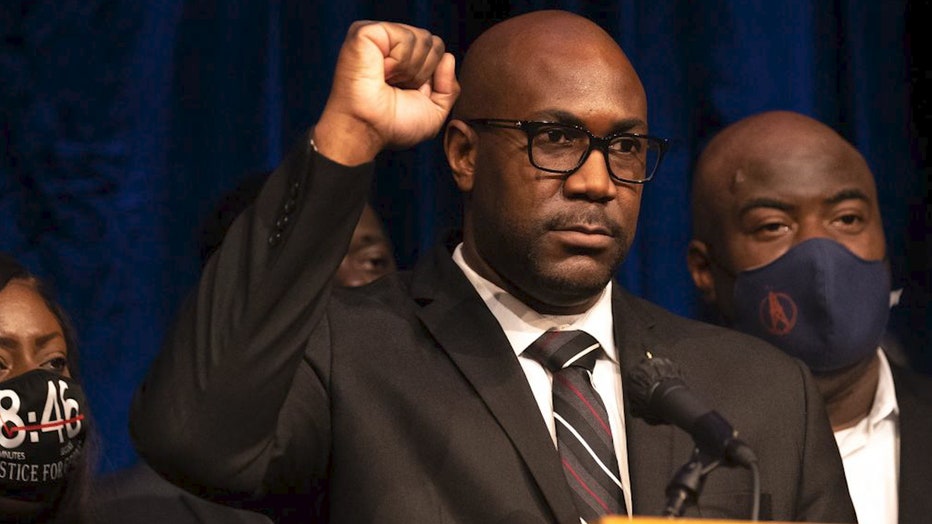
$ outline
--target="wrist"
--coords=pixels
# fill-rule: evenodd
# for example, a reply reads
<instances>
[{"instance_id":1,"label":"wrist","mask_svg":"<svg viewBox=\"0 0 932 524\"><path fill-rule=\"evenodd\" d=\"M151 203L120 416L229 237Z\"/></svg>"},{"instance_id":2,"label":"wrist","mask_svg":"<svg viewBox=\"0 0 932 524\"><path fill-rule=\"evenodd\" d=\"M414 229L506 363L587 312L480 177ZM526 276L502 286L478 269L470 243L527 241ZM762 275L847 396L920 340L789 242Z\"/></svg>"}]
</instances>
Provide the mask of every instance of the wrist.
<instances>
[{"instance_id":1,"label":"wrist","mask_svg":"<svg viewBox=\"0 0 932 524\"><path fill-rule=\"evenodd\" d=\"M356 166L373 161L382 148L381 139L369 126L353 118L330 115L325 110L320 120L315 126L311 134L311 146L316 152L332 161L348 166Z\"/></svg>"}]
</instances>

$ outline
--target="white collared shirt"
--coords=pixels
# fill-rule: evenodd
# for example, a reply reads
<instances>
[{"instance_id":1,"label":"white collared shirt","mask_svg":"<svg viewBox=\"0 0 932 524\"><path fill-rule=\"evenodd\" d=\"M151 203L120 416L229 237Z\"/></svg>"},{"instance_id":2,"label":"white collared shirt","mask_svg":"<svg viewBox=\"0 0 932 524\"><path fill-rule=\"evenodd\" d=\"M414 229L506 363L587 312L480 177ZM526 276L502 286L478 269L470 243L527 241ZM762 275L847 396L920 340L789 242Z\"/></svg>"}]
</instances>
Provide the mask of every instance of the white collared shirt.
<instances>
[{"instance_id":1,"label":"white collared shirt","mask_svg":"<svg viewBox=\"0 0 932 524\"><path fill-rule=\"evenodd\" d=\"M843 462L850 495L854 504L859 524L896 524L898 519L899 439L899 412L891 370L883 351L878 349L880 361L878 385L871 409L868 415L854 426L834 433Z\"/></svg>"},{"instance_id":2,"label":"white collared shirt","mask_svg":"<svg viewBox=\"0 0 932 524\"><path fill-rule=\"evenodd\" d=\"M525 349L546 331L553 328L582 330L594 336L606 353L597 360L593 373L593 385L603 399L609 418L624 494L627 511L630 517L632 508L623 407L621 373L614 339L611 294L611 283L606 286L595 305L584 313L577 315L544 315L535 311L496 285L481 276L470 268L462 256L460 243L453 252L453 260L462 270L501 326L512 347L525 374L547 427L556 447L556 434L552 403L552 378L550 372L533 359L522 355Z\"/></svg>"}]
</instances>

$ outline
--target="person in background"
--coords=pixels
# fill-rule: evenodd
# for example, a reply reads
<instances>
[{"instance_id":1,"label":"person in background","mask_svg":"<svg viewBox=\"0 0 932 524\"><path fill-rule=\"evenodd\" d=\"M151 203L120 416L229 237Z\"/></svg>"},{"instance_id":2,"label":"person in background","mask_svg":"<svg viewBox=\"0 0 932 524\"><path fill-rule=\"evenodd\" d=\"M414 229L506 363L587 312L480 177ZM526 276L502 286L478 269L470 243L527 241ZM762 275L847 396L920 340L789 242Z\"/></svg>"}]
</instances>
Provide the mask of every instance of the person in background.
<instances>
[{"instance_id":1,"label":"person in background","mask_svg":"<svg viewBox=\"0 0 932 524\"><path fill-rule=\"evenodd\" d=\"M762 519L852 522L855 518L824 408L806 367L752 336L679 317L624 291L612 280L633 241L642 193L659 166L666 141L649 133L646 95L636 72L615 40L591 20L562 10L525 13L492 26L471 45L460 68L461 96L453 59L438 36L405 24L361 20L350 27L338 57L332 90L319 121L267 180L255 202L236 219L210 261L133 399L130 430L139 454L164 477L202 496L249 502L274 493L294 499L281 513L306 505L310 486L325 485L325 522L594 523L604 515L661 514L668 480L697 447L685 431L631 417L625 405L621 375L651 354L673 360L689 372L689 382L732 420L759 459ZM437 135L445 124L444 150L464 203L463 241L451 251L440 245L423 256L411 271L391 273L362 288L337 289L332 283L369 195L375 156L384 149L409 147ZM708 477L692 516L747 518L754 505L751 471L722 467Z\"/></svg>"},{"instance_id":2,"label":"person in background","mask_svg":"<svg viewBox=\"0 0 932 524\"><path fill-rule=\"evenodd\" d=\"M67 316L46 285L10 255L0 252L0 425L0 519L4 522L35 523L90 523L86 510L92 471L93 442L87 405L78 376L78 357L75 333Z\"/></svg>"},{"instance_id":3,"label":"person in background","mask_svg":"<svg viewBox=\"0 0 932 524\"><path fill-rule=\"evenodd\" d=\"M386 232L382 219L370 204L366 203L355 229L345 256L334 277L337 285L344 287L358 287L369 283L387 274L397 270L393 244ZM270 172L259 172L248 176L223 195L214 206L199 230L198 240L202 266L219 246L232 223L240 213L253 203Z\"/></svg>"},{"instance_id":4,"label":"person in background","mask_svg":"<svg viewBox=\"0 0 932 524\"><path fill-rule=\"evenodd\" d=\"M141 459L129 468L103 476L97 482L96 518L100 524L154 524L169 521L173 523L261 524L272 521L260 513L220 505L194 496L165 481ZM369 283L397 269L392 244L376 211L367 203L354 230L348 250L334 277L334 282L341 287L358 287ZM215 251L235 218L253 202L269 173L258 173L247 177L220 198L199 231L199 252L203 265ZM318 511L319 502L312 502L307 519L314 520ZM319 500L321 490L317 490L309 499Z\"/></svg>"},{"instance_id":5,"label":"person in background","mask_svg":"<svg viewBox=\"0 0 932 524\"><path fill-rule=\"evenodd\" d=\"M842 459L859 522L866 524L922 524L932 517L932 450L927 443L932 432L932 381L890 361L881 345L891 305L891 277L873 173L860 153L834 130L809 116L787 111L770 111L749 116L723 129L706 146L695 165L692 192L693 238L688 247L687 264L695 284L706 301L716 307L724 324L767 340L810 366L824 400Z\"/></svg>"},{"instance_id":6,"label":"person in background","mask_svg":"<svg viewBox=\"0 0 932 524\"><path fill-rule=\"evenodd\" d=\"M373 208L367 202L353 232L347 252L336 271L334 277L338 285L345 287L358 287L372 282L385 275L397 270L392 243L386 233L381 220Z\"/></svg>"}]
</instances>

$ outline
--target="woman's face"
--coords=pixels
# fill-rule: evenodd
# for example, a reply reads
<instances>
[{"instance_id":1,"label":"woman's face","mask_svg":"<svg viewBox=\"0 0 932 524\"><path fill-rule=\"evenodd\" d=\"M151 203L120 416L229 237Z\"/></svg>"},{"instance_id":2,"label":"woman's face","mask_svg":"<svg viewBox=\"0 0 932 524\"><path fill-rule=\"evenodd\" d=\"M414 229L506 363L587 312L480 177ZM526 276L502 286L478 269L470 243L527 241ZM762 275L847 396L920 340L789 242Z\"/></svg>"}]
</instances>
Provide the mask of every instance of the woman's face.
<instances>
[{"instance_id":1,"label":"woman's face","mask_svg":"<svg viewBox=\"0 0 932 524\"><path fill-rule=\"evenodd\" d=\"M67 364L67 346L62 326L59 321L30 281L19 279L10 280L0 292L0 381L5 381L32 370L41 368L70 377L70 373Z\"/></svg>"}]
</instances>

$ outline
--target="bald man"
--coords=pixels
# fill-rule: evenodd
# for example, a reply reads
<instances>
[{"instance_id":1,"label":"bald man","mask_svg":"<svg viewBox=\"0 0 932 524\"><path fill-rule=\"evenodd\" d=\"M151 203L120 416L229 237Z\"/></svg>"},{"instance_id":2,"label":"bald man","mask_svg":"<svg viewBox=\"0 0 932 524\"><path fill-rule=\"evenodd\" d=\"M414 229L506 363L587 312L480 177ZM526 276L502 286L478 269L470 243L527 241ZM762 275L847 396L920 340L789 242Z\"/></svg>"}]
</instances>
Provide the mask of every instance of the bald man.
<instances>
[{"instance_id":1,"label":"bald man","mask_svg":"<svg viewBox=\"0 0 932 524\"><path fill-rule=\"evenodd\" d=\"M860 153L833 129L811 118L793 112L775 111L752 115L727 127L712 139L699 158L694 171L692 202L694 233L688 252L688 268L703 297L717 308L725 324L764 339L809 365L826 403L828 415L843 459L849 487L860 523L924 523L932 514L932 454L926 442L932 433L932 383L890 362L879 345L886 326L890 304L890 276L886 259L884 234L873 174Z\"/></svg>"},{"instance_id":2,"label":"bald man","mask_svg":"<svg viewBox=\"0 0 932 524\"><path fill-rule=\"evenodd\" d=\"M229 232L136 397L132 411L132 432L140 452L161 474L197 493L240 502L275 495L282 513L299 511L314 485L325 486L325 522L594 523L606 514L661 514L666 506L665 485L697 447L685 431L636 419L625 408L621 371L636 367L647 352L678 362L692 387L722 411L757 455L762 496L755 505L750 470L723 466L707 476L699 504L683 508L691 516L749 518L757 505L762 519L854 522L841 465L822 404L806 367L753 337L683 319L626 293L611 280L633 241L642 191L657 170L666 142L648 132L646 96L636 73L617 42L590 20L562 11L538 11L503 21L478 38L462 62L460 99L453 61L436 35L398 23L354 23L341 50L329 101L308 140L270 177L255 206ZM442 142L464 205L463 241L451 251L437 246L410 272L392 273L363 288L335 290L329 287L371 185L373 157L384 148L410 145L436 135L450 115ZM287 227L275 228L279 214L288 214ZM759 387L772 379L779 387Z\"/></svg>"}]
</instances>

